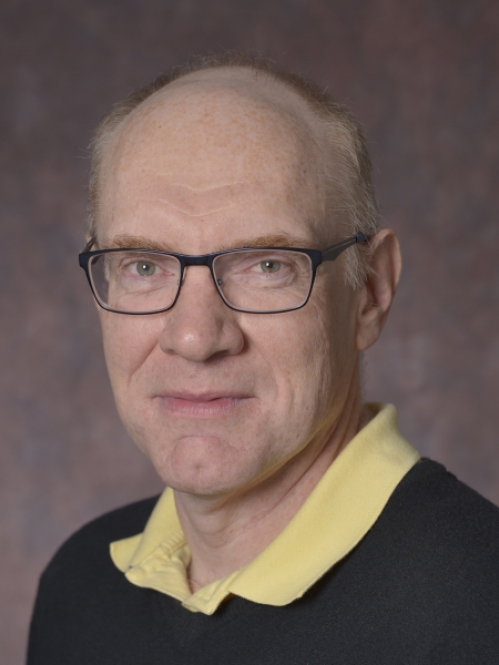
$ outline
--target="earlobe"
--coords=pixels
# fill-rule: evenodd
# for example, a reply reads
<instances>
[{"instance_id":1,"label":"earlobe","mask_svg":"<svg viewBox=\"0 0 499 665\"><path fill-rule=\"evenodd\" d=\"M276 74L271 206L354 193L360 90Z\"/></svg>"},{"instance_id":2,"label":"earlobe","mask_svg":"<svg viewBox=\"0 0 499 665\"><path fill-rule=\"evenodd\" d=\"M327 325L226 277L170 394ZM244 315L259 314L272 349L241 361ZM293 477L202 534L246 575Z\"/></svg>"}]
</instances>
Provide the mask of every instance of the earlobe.
<instances>
[{"instance_id":1,"label":"earlobe","mask_svg":"<svg viewBox=\"0 0 499 665\"><path fill-rule=\"evenodd\" d=\"M366 350L376 342L386 321L399 281L402 263L398 240L394 232L389 229L382 229L370 240L371 252L369 258L369 272L366 277L358 301L357 316L356 349L360 351Z\"/></svg>"}]
</instances>

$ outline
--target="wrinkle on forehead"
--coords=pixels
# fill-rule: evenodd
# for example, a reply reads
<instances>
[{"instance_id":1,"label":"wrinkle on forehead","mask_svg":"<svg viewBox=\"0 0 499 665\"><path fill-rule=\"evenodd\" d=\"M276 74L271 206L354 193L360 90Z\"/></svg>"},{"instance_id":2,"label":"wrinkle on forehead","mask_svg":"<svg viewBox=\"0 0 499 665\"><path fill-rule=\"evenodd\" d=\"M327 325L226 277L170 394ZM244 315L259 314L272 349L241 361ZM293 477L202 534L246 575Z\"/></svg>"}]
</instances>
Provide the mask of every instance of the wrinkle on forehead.
<instances>
[{"instance_id":1,"label":"wrinkle on forehead","mask_svg":"<svg viewBox=\"0 0 499 665\"><path fill-rule=\"evenodd\" d=\"M245 184L241 182L204 187L195 187L187 184L170 182L178 177L171 173L164 174L151 174L151 179L145 188L144 194L149 199L192 217L201 217L216 213L234 207L236 197L244 192L246 188Z\"/></svg>"}]
</instances>

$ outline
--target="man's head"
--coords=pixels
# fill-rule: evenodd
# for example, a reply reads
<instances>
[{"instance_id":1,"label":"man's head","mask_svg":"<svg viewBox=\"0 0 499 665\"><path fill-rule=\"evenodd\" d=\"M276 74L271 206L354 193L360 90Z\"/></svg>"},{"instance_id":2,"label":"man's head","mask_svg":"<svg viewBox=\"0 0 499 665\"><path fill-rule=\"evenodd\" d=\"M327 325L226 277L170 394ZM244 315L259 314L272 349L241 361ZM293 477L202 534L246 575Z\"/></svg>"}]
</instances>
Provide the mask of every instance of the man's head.
<instances>
[{"instance_id":1,"label":"man's head","mask_svg":"<svg viewBox=\"0 0 499 665\"><path fill-rule=\"evenodd\" d=\"M206 57L197 58L162 75L114 106L99 125L92 146L92 164L89 197L89 235L94 234L98 217L101 163L108 144L115 131L134 110L151 96L172 83L191 74L200 74L208 70L215 76L222 72L254 81L260 87L272 88L273 84L290 94L293 90L302 102L302 114L304 107L309 120L315 125L317 138L320 144L316 148L325 170L327 196L325 221L336 226L345 237L361 232L373 235L378 229L377 207L371 180L371 165L369 155L359 126L347 109L311 81L281 69L271 60L238 53L229 53ZM344 257L346 280L357 287L362 282L367 266L365 248L358 247Z\"/></svg>"},{"instance_id":2,"label":"man's head","mask_svg":"<svg viewBox=\"0 0 499 665\"><path fill-rule=\"evenodd\" d=\"M357 354L375 341L386 316L399 273L394 236L382 231L373 242L373 253L360 261L360 271L346 252L336 262L320 264L310 299L304 308L279 314L258 314L233 311L223 303L206 265L187 267L179 297L173 309L158 314L133 316L101 311L105 353L118 409L134 441L151 459L163 479L176 490L202 494L242 492L290 469L300 474L300 460L318 456L343 418L357 409L360 397ZM116 113L99 134L92 188L92 233L99 248L140 247L198 256L230 248L281 245L321 249L358 231L373 233L374 209L360 134L347 114L335 105L336 122L326 121L324 112L294 84L263 71L239 66L203 68L176 78L124 113ZM368 279L365 261L375 264Z\"/></svg>"}]
</instances>

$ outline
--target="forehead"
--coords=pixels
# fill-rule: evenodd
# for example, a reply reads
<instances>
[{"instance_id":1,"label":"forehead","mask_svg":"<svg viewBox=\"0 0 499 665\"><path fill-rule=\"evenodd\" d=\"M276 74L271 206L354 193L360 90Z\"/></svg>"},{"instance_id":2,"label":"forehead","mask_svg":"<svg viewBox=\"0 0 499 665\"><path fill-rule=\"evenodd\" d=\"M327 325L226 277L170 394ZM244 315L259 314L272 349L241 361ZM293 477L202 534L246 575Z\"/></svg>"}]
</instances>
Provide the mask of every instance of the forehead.
<instances>
[{"instance_id":1,"label":"forehead","mask_svg":"<svg viewBox=\"0 0 499 665\"><path fill-rule=\"evenodd\" d=\"M313 120L305 102L283 86L268 82L233 77L224 78L222 73L208 77L208 72L201 72L199 76L189 75L171 84L145 102L125 121L117 133L108 155L122 169L146 170L154 168L160 173L172 172L202 181L212 180L216 175L227 180L250 175L265 180L270 176L274 180L288 177L298 168L310 167L317 160L318 142Z\"/></svg>"},{"instance_id":2,"label":"forehead","mask_svg":"<svg viewBox=\"0 0 499 665\"><path fill-rule=\"evenodd\" d=\"M193 218L213 215L235 204L256 206L258 197L269 207L274 203L303 219L323 217L324 193L323 161L320 154L320 137L311 112L304 101L284 86L255 79L253 74L231 75L216 72L214 76L203 72L187 76L171 84L138 107L115 132L105 153L101 170L102 208L105 214L123 207L146 205L169 209Z\"/></svg>"}]
</instances>

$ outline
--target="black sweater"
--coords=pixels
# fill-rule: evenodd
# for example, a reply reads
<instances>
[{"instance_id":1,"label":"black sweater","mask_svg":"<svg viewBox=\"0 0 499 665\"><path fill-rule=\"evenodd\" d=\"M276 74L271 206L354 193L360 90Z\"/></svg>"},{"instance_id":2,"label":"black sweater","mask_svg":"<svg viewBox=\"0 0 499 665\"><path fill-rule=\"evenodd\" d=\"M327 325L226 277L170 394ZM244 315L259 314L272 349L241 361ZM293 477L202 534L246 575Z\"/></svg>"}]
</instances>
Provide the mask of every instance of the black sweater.
<instances>
[{"instance_id":1,"label":"black sweater","mask_svg":"<svg viewBox=\"0 0 499 665\"><path fill-rule=\"evenodd\" d=\"M241 665L417 665L499 665L499 509L454 478L439 464L426 460L416 465L399 484L378 520L358 546L297 601L283 607L260 605L233 596L211 616L190 612L169 596L133 585L114 566L109 555L109 542L141 533L157 499L139 502L105 515L81 529L62 546L42 576L31 628L28 665L216 665L220 664Z\"/></svg>"}]
</instances>

